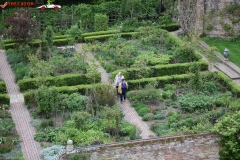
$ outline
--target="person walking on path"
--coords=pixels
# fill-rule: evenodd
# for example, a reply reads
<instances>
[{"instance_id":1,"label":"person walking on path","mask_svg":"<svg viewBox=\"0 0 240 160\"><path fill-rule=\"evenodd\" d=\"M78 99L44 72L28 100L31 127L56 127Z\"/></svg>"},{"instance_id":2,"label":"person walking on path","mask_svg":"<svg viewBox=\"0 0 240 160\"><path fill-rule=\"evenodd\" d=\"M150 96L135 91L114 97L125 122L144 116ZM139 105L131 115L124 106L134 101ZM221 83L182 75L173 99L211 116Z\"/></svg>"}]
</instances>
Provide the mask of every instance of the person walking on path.
<instances>
[{"instance_id":1,"label":"person walking on path","mask_svg":"<svg viewBox=\"0 0 240 160\"><path fill-rule=\"evenodd\" d=\"M117 95L119 95L118 92L118 88L119 84L123 81L121 80L125 78L124 77L120 71L115 77L115 78L114 82L116 87L117 93Z\"/></svg>"},{"instance_id":2,"label":"person walking on path","mask_svg":"<svg viewBox=\"0 0 240 160\"><path fill-rule=\"evenodd\" d=\"M126 98L126 94L128 87L128 85L124 78L123 78L121 83L119 84L118 88L118 92L120 95L120 100L122 104L124 100L125 102Z\"/></svg>"}]
</instances>

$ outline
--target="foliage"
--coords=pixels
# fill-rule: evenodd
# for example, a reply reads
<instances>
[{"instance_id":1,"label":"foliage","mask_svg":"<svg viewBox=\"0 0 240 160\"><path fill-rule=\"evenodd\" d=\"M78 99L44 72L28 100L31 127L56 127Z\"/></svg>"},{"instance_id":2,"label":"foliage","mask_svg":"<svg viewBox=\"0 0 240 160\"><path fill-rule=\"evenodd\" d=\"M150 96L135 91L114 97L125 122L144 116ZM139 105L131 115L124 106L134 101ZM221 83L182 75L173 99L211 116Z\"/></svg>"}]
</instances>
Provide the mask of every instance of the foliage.
<instances>
[{"instance_id":1,"label":"foliage","mask_svg":"<svg viewBox=\"0 0 240 160\"><path fill-rule=\"evenodd\" d=\"M183 44L185 45L182 45L176 49L173 55L173 58L176 64L177 61L177 63L181 62L180 63L184 62L188 61L186 62L190 62L194 61L194 51L193 47L187 44Z\"/></svg>"},{"instance_id":2,"label":"foliage","mask_svg":"<svg viewBox=\"0 0 240 160\"><path fill-rule=\"evenodd\" d=\"M54 32L52 28L52 26L47 26L45 32L44 30L43 40L46 41L46 42L49 47L53 47L53 44Z\"/></svg>"},{"instance_id":3,"label":"foliage","mask_svg":"<svg viewBox=\"0 0 240 160\"><path fill-rule=\"evenodd\" d=\"M109 19L107 15L101 14L95 14L94 21L94 29L97 33L99 31L103 31L107 30L108 26L108 23Z\"/></svg>"},{"instance_id":4,"label":"foliage","mask_svg":"<svg viewBox=\"0 0 240 160\"><path fill-rule=\"evenodd\" d=\"M189 83L190 85L193 89L194 93L196 93L201 89L202 85L202 77L200 75L200 69L198 64L196 63L192 63L192 65L189 70L191 70L189 71L193 73L193 74L191 78Z\"/></svg>"},{"instance_id":5,"label":"foliage","mask_svg":"<svg viewBox=\"0 0 240 160\"><path fill-rule=\"evenodd\" d=\"M217 122L212 131L220 135L221 139L219 143L221 147L221 149L219 153L220 157L222 160L229 159L236 159L240 158L239 150L240 150L239 132L240 126L240 111L238 111L232 113Z\"/></svg>"},{"instance_id":6,"label":"foliage","mask_svg":"<svg viewBox=\"0 0 240 160\"><path fill-rule=\"evenodd\" d=\"M71 112L78 111L84 111L86 108L87 99L89 99L85 96L81 95L77 93L73 93L69 95L63 94L59 95L58 97L59 101L58 104L59 108L59 112L62 111L67 111Z\"/></svg>"},{"instance_id":7,"label":"foliage","mask_svg":"<svg viewBox=\"0 0 240 160\"><path fill-rule=\"evenodd\" d=\"M58 94L56 87L51 87L49 88L45 86L42 86L37 90L36 95L36 99L38 106L38 111L37 109L39 115L43 116L47 117L47 118L51 116L53 110L56 106Z\"/></svg>"},{"instance_id":8,"label":"foliage","mask_svg":"<svg viewBox=\"0 0 240 160\"><path fill-rule=\"evenodd\" d=\"M30 9L19 9L19 10L15 12L8 16L5 20L6 26L8 26L6 33L16 42L22 44L20 43L25 43L30 41L30 40L38 35L38 28L36 20L34 18L30 18L32 13Z\"/></svg>"},{"instance_id":9,"label":"foliage","mask_svg":"<svg viewBox=\"0 0 240 160\"><path fill-rule=\"evenodd\" d=\"M74 26L70 26L72 27L66 31L68 33L66 34L70 34L74 39L81 39L82 30L80 29L79 28L77 25L72 25Z\"/></svg>"},{"instance_id":10,"label":"foliage","mask_svg":"<svg viewBox=\"0 0 240 160\"><path fill-rule=\"evenodd\" d=\"M43 155L44 160L55 160L58 153L66 148L64 147L66 146L57 145L56 145L43 149L41 152L42 157Z\"/></svg>"}]
</instances>

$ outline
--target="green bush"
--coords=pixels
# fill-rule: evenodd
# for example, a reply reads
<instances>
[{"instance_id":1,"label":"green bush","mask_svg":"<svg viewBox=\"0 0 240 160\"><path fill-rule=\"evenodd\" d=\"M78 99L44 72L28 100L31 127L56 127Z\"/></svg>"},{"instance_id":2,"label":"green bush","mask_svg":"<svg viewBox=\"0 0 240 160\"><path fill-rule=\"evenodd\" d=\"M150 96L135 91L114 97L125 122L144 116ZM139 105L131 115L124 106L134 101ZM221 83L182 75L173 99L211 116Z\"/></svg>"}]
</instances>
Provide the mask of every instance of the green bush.
<instances>
[{"instance_id":1,"label":"green bush","mask_svg":"<svg viewBox=\"0 0 240 160\"><path fill-rule=\"evenodd\" d=\"M89 84L93 83L94 79L93 81L87 74L65 74L67 75L63 75L54 77L50 77L46 78L47 86L58 86L56 87L65 86L73 86L83 84ZM23 79L18 81L18 86L19 84L20 91L24 91L33 89L37 89L39 87L37 84L37 82L39 78L26 78L28 79ZM100 73L95 77L95 83L97 83L101 81L101 77Z\"/></svg>"},{"instance_id":2,"label":"green bush","mask_svg":"<svg viewBox=\"0 0 240 160\"><path fill-rule=\"evenodd\" d=\"M0 103L10 105L10 97L8 95L4 94L0 94Z\"/></svg>"},{"instance_id":3,"label":"green bush","mask_svg":"<svg viewBox=\"0 0 240 160\"><path fill-rule=\"evenodd\" d=\"M109 20L108 16L103 14L97 13L96 15L95 13L94 20L94 28L95 32L102 31L103 31L107 30L108 26L108 22Z\"/></svg>"},{"instance_id":4,"label":"green bush","mask_svg":"<svg viewBox=\"0 0 240 160\"><path fill-rule=\"evenodd\" d=\"M4 81L0 81L0 94L8 93L7 92L6 85Z\"/></svg>"}]
</instances>

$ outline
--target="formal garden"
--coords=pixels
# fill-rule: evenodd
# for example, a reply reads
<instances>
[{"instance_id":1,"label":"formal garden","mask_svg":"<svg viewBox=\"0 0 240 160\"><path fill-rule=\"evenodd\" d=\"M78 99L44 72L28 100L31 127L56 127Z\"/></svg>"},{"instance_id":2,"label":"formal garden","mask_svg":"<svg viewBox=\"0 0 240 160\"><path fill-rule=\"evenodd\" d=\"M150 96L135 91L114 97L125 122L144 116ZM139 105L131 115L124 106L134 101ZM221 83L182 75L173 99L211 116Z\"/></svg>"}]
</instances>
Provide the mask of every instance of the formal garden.
<instances>
[{"instance_id":1,"label":"formal garden","mask_svg":"<svg viewBox=\"0 0 240 160\"><path fill-rule=\"evenodd\" d=\"M195 51L199 50L194 41L196 37L190 36L176 38L169 32L178 30L180 26L170 20L170 15L162 13L159 19L157 13L153 12L153 5L146 2L147 9L145 14L142 9L135 12L131 10L121 10L122 15L117 15L118 2L107 2L100 5L87 5L83 4L76 6L74 12L71 7L66 7L55 15L50 11L46 15L31 10L32 15L28 16L27 12L21 9L16 12L20 13L12 16L10 11L4 14L9 14L6 19L6 27L14 24L23 25L34 33L35 37L31 37L15 34L11 27L7 28L7 34L1 42L0 46L6 50L7 59L15 75L15 80L24 96L24 101L31 115L31 124L35 127L37 132L33 138L40 143L43 149L41 153L45 159L51 159L51 152L58 152L63 149L69 139L73 140L74 146L78 147L140 139L140 132L138 128L124 120L124 115L120 108L114 87L110 84L101 84L101 75L97 70L98 66L93 59L87 57L88 52L92 52L95 58L109 74L111 81L118 72L122 72L129 85L127 97L131 104L146 123L157 136L198 133L199 132L213 132L219 134L222 138L219 143L222 148L219 155L224 159L228 157L239 158L239 125L240 87L224 74L220 72L208 72L209 63L203 60L201 56ZM6 94L6 87L4 82L0 80L0 153L7 153L13 150L14 154L19 154L15 146L20 143L9 111L9 98ZM12 23L12 18L20 14L26 15L22 21ZM82 50L78 52L73 46L77 43L83 43ZM210 55L211 51L200 50L204 55ZM52 21L44 20L44 16L53 17ZM99 11L93 14L89 15L92 11ZM27 25L31 21L32 28ZM42 32L38 33L37 27ZM84 10L84 14L78 14Z\"/></svg>"}]
</instances>

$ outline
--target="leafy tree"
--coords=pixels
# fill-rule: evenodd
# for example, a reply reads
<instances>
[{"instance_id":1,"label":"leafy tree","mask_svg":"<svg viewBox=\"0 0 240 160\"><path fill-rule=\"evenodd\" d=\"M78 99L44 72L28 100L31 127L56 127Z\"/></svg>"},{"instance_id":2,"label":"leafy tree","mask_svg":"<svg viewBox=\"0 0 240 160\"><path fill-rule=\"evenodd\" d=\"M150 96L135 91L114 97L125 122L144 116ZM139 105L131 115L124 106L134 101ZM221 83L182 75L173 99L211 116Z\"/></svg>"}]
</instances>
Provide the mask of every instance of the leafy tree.
<instances>
[{"instance_id":1,"label":"leafy tree","mask_svg":"<svg viewBox=\"0 0 240 160\"><path fill-rule=\"evenodd\" d=\"M39 31L38 26L35 19L31 17L32 13L30 9L22 9L22 8L17 11L9 15L4 21L7 27L6 31L8 36L10 36L15 42L20 44L29 42L30 41L34 38L38 38L39 34Z\"/></svg>"}]
</instances>

